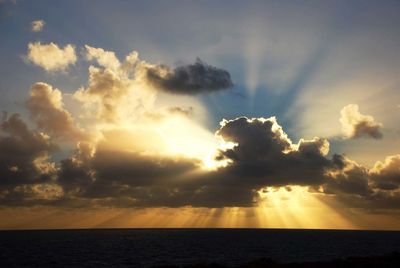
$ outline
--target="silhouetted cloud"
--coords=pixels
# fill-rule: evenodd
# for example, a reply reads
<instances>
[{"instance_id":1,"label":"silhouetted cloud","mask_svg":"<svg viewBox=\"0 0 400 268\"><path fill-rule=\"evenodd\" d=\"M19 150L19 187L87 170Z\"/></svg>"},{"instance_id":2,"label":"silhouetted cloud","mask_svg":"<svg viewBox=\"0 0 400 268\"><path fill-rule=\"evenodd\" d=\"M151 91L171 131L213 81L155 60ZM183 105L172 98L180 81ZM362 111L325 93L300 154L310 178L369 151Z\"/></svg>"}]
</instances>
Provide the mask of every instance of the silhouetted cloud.
<instances>
[{"instance_id":1,"label":"silhouetted cloud","mask_svg":"<svg viewBox=\"0 0 400 268\"><path fill-rule=\"evenodd\" d=\"M378 161L370 171L370 173L373 182L376 187L383 190L395 190L400 188L400 155L393 155L388 157L382 162Z\"/></svg>"},{"instance_id":2,"label":"silhouetted cloud","mask_svg":"<svg viewBox=\"0 0 400 268\"><path fill-rule=\"evenodd\" d=\"M400 165L399 156L388 157L383 164L378 162L373 169L369 169L341 155L334 155L328 159L329 144L325 139L315 138L308 140L300 139L299 143L293 143L274 118L248 118L244 117L221 121L221 127L215 134L230 146L219 150L217 161L226 161L227 165L211 170L202 170L202 160L181 156L169 155L143 150L134 151L114 146L112 138L115 134L106 135L98 144L80 142L74 155L60 161L58 165L46 161L48 153L56 147L46 137L34 131L29 131L17 114L2 123L2 130L10 135L1 138L1 166L3 190L1 198L3 204L15 205L42 204L64 206L93 206L148 207L164 206L169 207L191 206L198 207L253 206L257 203L259 191L268 187L284 187L294 185L308 186L322 194L333 195L352 206L381 208L390 207L399 202L400 195L396 191L399 185L398 172Z\"/></svg>"},{"instance_id":3,"label":"silhouetted cloud","mask_svg":"<svg viewBox=\"0 0 400 268\"><path fill-rule=\"evenodd\" d=\"M198 58L194 64L192 64L179 66L173 69L165 65L151 66L147 68L147 78L150 83L156 87L167 92L177 94L185 94L190 95L221 90L231 88L233 84L231 77L228 71L209 65L203 62Z\"/></svg>"},{"instance_id":4,"label":"silhouetted cloud","mask_svg":"<svg viewBox=\"0 0 400 268\"><path fill-rule=\"evenodd\" d=\"M373 191L369 185L369 178L368 169L345 157L340 155L335 155L335 162L338 168L330 170L327 175L328 178L326 183L323 185L324 193L330 194L347 194L363 196L365 197L370 195Z\"/></svg>"},{"instance_id":5,"label":"silhouetted cloud","mask_svg":"<svg viewBox=\"0 0 400 268\"><path fill-rule=\"evenodd\" d=\"M242 117L236 119L222 122L222 127L218 130L216 134L224 139L224 141L236 144L232 149L220 150L219 159L228 159L232 164L226 167L229 174L228 178L234 178L245 181L258 187L271 186L281 186L290 184L303 185L323 184L325 178L324 173L327 168L332 166L331 160L326 158L329 148L329 144L327 140L316 138L309 140L305 140L301 139L297 144L293 144L274 117L268 118L256 118L250 119Z\"/></svg>"},{"instance_id":6,"label":"silhouetted cloud","mask_svg":"<svg viewBox=\"0 0 400 268\"><path fill-rule=\"evenodd\" d=\"M49 181L51 175L55 172L55 168L54 164L48 161L49 153L57 149L57 146L50 141L49 137L44 134L33 130L29 130L27 126L21 119L19 114L14 114L7 118L1 123L0 128L0 188L5 185L14 186L44 182Z\"/></svg>"},{"instance_id":7,"label":"silhouetted cloud","mask_svg":"<svg viewBox=\"0 0 400 268\"><path fill-rule=\"evenodd\" d=\"M190 158L124 151L120 149L110 151L106 146L99 144L92 156L80 153L75 157L63 161L60 172L62 183L70 189L73 184L80 189L81 197L92 198L111 198L114 203L117 196L122 198L118 204L129 206L185 206L183 205L214 207L231 206L251 206L255 204L258 190L268 186L303 185L320 185L326 182L325 170L337 167L332 160L325 157L328 151L328 142L322 139L300 140L298 144L293 144L277 123L275 118L256 118L250 119L243 117L228 121L223 121L220 129L216 134L226 142L231 142L237 145L230 149L221 149L217 158L221 161L229 161L228 165L213 171L207 171L201 170L201 161Z\"/></svg>"}]
</instances>

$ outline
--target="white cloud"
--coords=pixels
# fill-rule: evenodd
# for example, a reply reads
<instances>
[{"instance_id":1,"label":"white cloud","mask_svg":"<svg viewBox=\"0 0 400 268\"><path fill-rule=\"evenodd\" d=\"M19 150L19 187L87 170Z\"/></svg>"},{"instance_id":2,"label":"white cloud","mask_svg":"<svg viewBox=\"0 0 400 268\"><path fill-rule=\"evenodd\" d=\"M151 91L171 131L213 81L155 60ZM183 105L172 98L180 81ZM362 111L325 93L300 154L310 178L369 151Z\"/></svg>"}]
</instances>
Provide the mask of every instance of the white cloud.
<instances>
[{"instance_id":1,"label":"white cloud","mask_svg":"<svg viewBox=\"0 0 400 268\"><path fill-rule=\"evenodd\" d=\"M111 70L115 70L119 69L120 63L114 52L110 51L105 51L104 49L100 48L96 48L86 45L85 46L86 50L87 54L86 53L87 60L91 61L92 60L97 60L98 64L103 67L113 69Z\"/></svg>"},{"instance_id":2,"label":"white cloud","mask_svg":"<svg viewBox=\"0 0 400 268\"><path fill-rule=\"evenodd\" d=\"M74 93L74 97L84 103L85 108L95 108L91 113L97 115L97 118L107 122L115 122L127 116L130 118L140 115L152 107L155 99L155 91L147 89L146 81L143 77L148 64L138 58L138 53L134 51L127 55L124 61L120 62L114 52L85 45L86 51L86 58L90 61L95 61L95 64L89 67L89 79L88 84L85 88L81 88Z\"/></svg>"},{"instance_id":3,"label":"white cloud","mask_svg":"<svg viewBox=\"0 0 400 268\"><path fill-rule=\"evenodd\" d=\"M82 130L77 127L71 115L64 107L62 100L62 92L48 84L42 82L38 82L31 86L29 94L29 98L26 103L26 105L31 114L32 118L36 123L39 129L43 130L52 135L52 137L68 139L84 139L85 135Z\"/></svg>"},{"instance_id":4,"label":"white cloud","mask_svg":"<svg viewBox=\"0 0 400 268\"><path fill-rule=\"evenodd\" d=\"M34 32L41 32L43 29L45 25L45 22L42 20L36 20L31 22L31 31Z\"/></svg>"},{"instance_id":5,"label":"white cloud","mask_svg":"<svg viewBox=\"0 0 400 268\"><path fill-rule=\"evenodd\" d=\"M33 63L41 67L47 71L64 71L71 65L75 64L77 57L75 52L75 48L72 44L67 44L64 48L60 48L57 44L53 43L46 44L42 44L39 42L34 43L28 43L28 53L27 58Z\"/></svg>"},{"instance_id":6,"label":"white cloud","mask_svg":"<svg viewBox=\"0 0 400 268\"><path fill-rule=\"evenodd\" d=\"M368 115L364 115L360 113L358 105L354 104L350 104L346 106L341 110L341 116L340 121L342 125L342 131L346 139L347 138L351 138L368 137L376 139L382 138L381 128L382 124L376 122L372 116Z\"/></svg>"}]
</instances>

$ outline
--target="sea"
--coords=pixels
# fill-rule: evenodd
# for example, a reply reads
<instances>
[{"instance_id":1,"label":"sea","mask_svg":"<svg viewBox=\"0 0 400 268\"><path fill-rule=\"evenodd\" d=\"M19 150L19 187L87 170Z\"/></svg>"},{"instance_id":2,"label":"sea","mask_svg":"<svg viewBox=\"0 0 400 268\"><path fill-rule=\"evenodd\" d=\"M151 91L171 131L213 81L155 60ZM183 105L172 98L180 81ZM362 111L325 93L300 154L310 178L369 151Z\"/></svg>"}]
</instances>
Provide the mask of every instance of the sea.
<instances>
[{"instance_id":1,"label":"sea","mask_svg":"<svg viewBox=\"0 0 400 268\"><path fill-rule=\"evenodd\" d=\"M312 261L324 261L352 256L371 256L387 254L395 251L400 252L400 232L388 231L316 230L269 229L85 229L81 230L38 230L0 231L0 267L133 267L142 268L166 265L188 265L200 263L206 264L215 263L234 266L262 258L268 258L281 263Z\"/></svg>"}]
</instances>

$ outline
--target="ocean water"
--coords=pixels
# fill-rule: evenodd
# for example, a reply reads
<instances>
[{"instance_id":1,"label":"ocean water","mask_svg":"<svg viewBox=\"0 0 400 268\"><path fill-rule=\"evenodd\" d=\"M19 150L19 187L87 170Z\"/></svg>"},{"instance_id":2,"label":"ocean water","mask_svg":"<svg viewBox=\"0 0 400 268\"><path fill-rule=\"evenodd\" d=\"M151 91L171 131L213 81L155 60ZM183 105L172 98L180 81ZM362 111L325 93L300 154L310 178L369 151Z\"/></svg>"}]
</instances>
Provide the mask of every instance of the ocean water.
<instances>
[{"instance_id":1,"label":"ocean water","mask_svg":"<svg viewBox=\"0 0 400 268\"><path fill-rule=\"evenodd\" d=\"M201 263L240 264L260 258L270 258L279 262L291 262L329 260L351 256L365 256L386 254L395 251L400 251L400 232L366 231L308 230L245 229L108 229L104 230L95 229L91 230L46 230L24 231L0 231L0 267L149 267L168 264L180 265Z\"/></svg>"}]
</instances>

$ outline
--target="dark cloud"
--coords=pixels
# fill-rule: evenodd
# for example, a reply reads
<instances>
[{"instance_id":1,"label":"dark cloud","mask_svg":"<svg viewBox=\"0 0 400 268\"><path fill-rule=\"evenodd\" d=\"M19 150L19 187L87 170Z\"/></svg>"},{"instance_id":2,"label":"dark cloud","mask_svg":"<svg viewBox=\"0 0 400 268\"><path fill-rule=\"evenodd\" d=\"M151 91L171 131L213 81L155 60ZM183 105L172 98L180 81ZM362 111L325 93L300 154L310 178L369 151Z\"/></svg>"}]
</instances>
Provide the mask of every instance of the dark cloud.
<instances>
[{"instance_id":1,"label":"dark cloud","mask_svg":"<svg viewBox=\"0 0 400 268\"><path fill-rule=\"evenodd\" d=\"M213 171L205 171L200 168L201 164L199 160L183 157L179 158L175 157L118 150L111 151L100 144L93 156L87 157L80 155L63 161L60 172L60 179L67 189L73 189L72 185L79 189L80 197L85 198L109 199L121 206L186 206L184 205L211 207L236 206L251 206L255 204L258 189L269 186L302 185L319 185L325 182L326 178L324 174L325 170L334 167L333 161L326 158L327 148L327 141L316 138L312 140L302 140L297 144L293 144L277 123L275 118L248 119L244 117L229 121L224 121L222 127L216 134L227 142L232 142L237 145L233 148L220 151L217 157L220 161L230 161L229 165ZM116 197L123 198L118 201Z\"/></svg>"},{"instance_id":2,"label":"dark cloud","mask_svg":"<svg viewBox=\"0 0 400 268\"><path fill-rule=\"evenodd\" d=\"M397 190L400 188L400 155L387 156L384 162L378 161L372 169L368 169L347 158L340 156L344 164L342 170L335 170L330 175L329 181L323 186L325 194L334 194L339 201L350 207L356 207L374 211L378 210L397 209L400 207L400 191Z\"/></svg>"},{"instance_id":3,"label":"dark cloud","mask_svg":"<svg viewBox=\"0 0 400 268\"><path fill-rule=\"evenodd\" d=\"M380 129L381 129L380 125L373 124L363 121L365 122L360 122L354 126L355 130L355 135L352 137L356 138L363 137L363 136L370 137L376 139L380 139L384 136L383 135Z\"/></svg>"},{"instance_id":4,"label":"dark cloud","mask_svg":"<svg viewBox=\"0 0 400 268\"><path fill-rule=\"evenodd\" d=\"M131 186L144 186L167 183L174 180L178 180L184 173L198 168L200 163L198 160L185 158L140 153L120 151L110 151L99 148L91 160L91 166L96 172L96 183L108 182L112 179L120 184L123 184Z\"/></svg>"},{"instance_id":5,"label":"dark cloud","mask_svg":"<svg viewBox=\"0 0 400 268\"><path fill-rule=\"evenodd\" d=\"M382 190L395 190L400 188L400 155L387 156L384 162L377 162L373 168L370 173L374 186Z\"/></svg>"},{"instance_id":6,"label":"dark cloud","mask_svg":"<svg viewBox=\"0 0 400 268\"><path fill-rule=\"evenodd\" d=\"M22 120L18 114L13 114L1 123L0 128L0 186L9 185L15 185L28 184L48 181L51 174L54 170L52 164L47 161L48 154L57 148L45 135L35 131L29 130L27 126Z\"/></svg>"},{"instance_id":7,"label":"dark cloud","mask_svg":"<svg viewBox=\"0 0 400 268\"><path fill-rule=\"evenodd\" d=\"M180 181L184 174L193 170L198 169L200 161L195 159L166 156L155 154L135 152L118 149L109 149L105 142L97 146L96 151L92 153L88 145L80 145L76 153L73 157L63 160L61 163L59 178L60 182L67 188L75 191L79 188L82 195L93 197L113 197L117 192L121 195L131 193L135 189L140 188L144 190L148 187L171 184L175 181Z\"/></svg>"},{"instance_id":8,"label":"dark cloud","mask_svg":"<svg viewBox=\"0 0 400 268\"><path fill-rule=\"evenodd\" d=\"M226 178L235 178L239 184L245 183L250 184L255 187L294 185L311 185L323 183L325 178L324 174L326 169L332 166L332 161L325 157L329 145L327 141L322 139L316 138L312 140L302 140L297 144L293 144L277 123L275 118L260 118L250 119L243 117L238 119L223 122L223 126L216 134L228 142L232 142L236 144L232 149L221 150L219 158L229 160L233 163L227 167L226 172L230 174Z\"/></svg>"},{"instance_id":9,"label":"dark cloud","mask_svg":"<svg viewBox=\"0 0 400 268\"><path fill-rule=\"evenodd\" d=\"M72 191L75 194L79 194L91 185L95 180L95 175L91 169L88 163L92 157L93 149L91 145L87 143L79 143L76 151L74 155L66 159L60 160L60 167L58 171L58 183L61 184L67 193Z\"/></svg>"},{"instance_id":10,"label":"dark cloud","mask_svg":"<svg viewBox=\"0 0 400 268\"><path fill-rule=\"evenodd\" d=\"M214 170L203 170L201 160L180 156L174 156L140 150L136 151L128 150L121 147L113 147L109 136L105 135L103 140L97 144L79 143L77 150L72 156L63 160L55 167L44 161L40 166L36 160L47 155L55 147L44 136L27 128L18 115L14 115L2 123L3 136L0 141L1 155L1 173L8 175L1 178L3 187L0 193L1 204L16 205L26 205L35 204L63 206L174 207L188 206L199 207L222 207L231 206L246 207L256 205L259 191L267 187L289 187L293 185L310 186L312 191L334 196L350 206L381 209L393 207L400 202L399 185L400 156L390 156L383 162L378 162L372 169L368 169L341 155L327 157L329 144L326 140L318 138L307 140L302 139L297 143L293 143L278 124L275 118L250 118L242 117L221 122L221 127L215 134L224 141L233 145L219 151L215 159L229 163ZM15 175L17 170L24 176Z\"/></svg>"},{"instance_id":11,"label":"dark cloud","mask_svg":"<svg viewBox=\"0 0 400 268\"><path fill-rule=\"evenodd\" d=\"M351 160L339 155L335 156L337 163L342 162L337 166L341 168L331 170L332 173L327 175L329 178L323 187L325 193L330 194L346 194L357 195L366 197L371 195L373 192L369 185L369 178L368 169L362 166Z\"/></svg>"},{"instance_id":12,"label":"dark cloud","mask_svg":"<svg viewBox=\"0 0 400 268\"><path fill-rule=\"evenodd\" d=\"M230 75L228 71L209 65L203 62L198 58L194 64L192 64L179 66L173 69L167 66L163 65L147 67L147 80L154 86L169 93L190 95L227 89L232 87L233 83Z\"/></svg>"}]
</instances>

